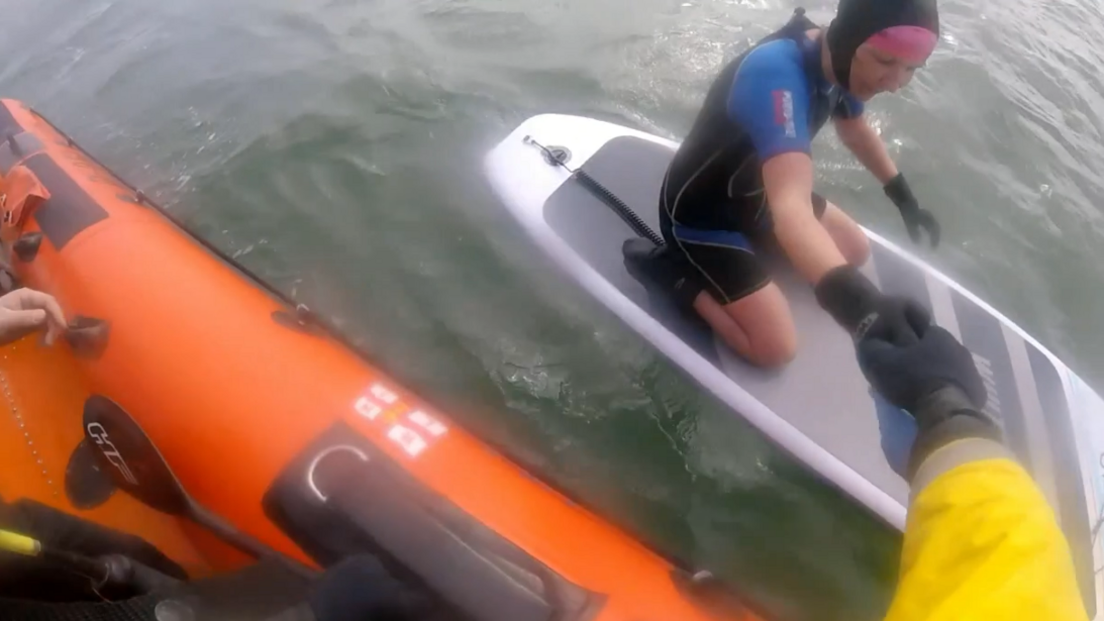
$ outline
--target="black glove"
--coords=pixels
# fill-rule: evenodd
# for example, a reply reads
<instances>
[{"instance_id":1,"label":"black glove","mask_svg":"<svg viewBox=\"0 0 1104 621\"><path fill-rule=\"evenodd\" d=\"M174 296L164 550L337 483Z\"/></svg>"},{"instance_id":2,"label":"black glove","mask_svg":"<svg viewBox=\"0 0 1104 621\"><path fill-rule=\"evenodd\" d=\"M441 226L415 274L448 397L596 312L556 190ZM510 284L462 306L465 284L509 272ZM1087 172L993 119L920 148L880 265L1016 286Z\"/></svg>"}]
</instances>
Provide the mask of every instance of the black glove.
<instances>
[{"instance_id":1,"label":"black glove","mask_svg":"<svg viewBox=\"0 0 1104 621\"><path fill-rule=\"evenodd\" d=\"M921 239L921 227L927 232L933 249L938 246L941 234L941 228L936 218L930 211L920 208L918 202L903 175L899 174L884 186L885 195L898 207L910 237L914 243L919 243Z\"/></svg>"},{"instance_id":2,"label":"black glove","mask_svg":"<svg viewBox=\"0 0 1104 621\"><path fill-rule=\"evenodd\" d=\"M908 411L917 420L918 434L911 451L908 478L912 483L921 464L936 450L953 442L970 438L978 438L1001 442L1001 430L999 424L983 412L987 397L986 388L970 352L942 327L930 326L916 343L901 345L877 338L867 338L857 344L860 367L873 388L891 403Z\"/></svg>"},{"instance_id":3,"label":"black glove","mask_svg":"<svg viewBox=\"0 0 1104 621\"><path fill-rule=\"evenodd\" d=\"M860 367L872 386L890 402L914 414L924 399L942 388L953 386L962 391L968 401L967 406L980 410L984 407L987 396L985 386L968 349L959 343L949 332L938 326L930 326L915 343L902 345L878 338L867 338L857 344Z\"/></svg>"},{"instance_id":4,"label":"black glove","mask_svg":"<svg viewBox=\"0 0 1104 621\"><path fill-rule=\"evenodd\" d=\"M858 341L873 338L899 345L915 344L930 324L930 316L927 310L913 299L883 295L856 267L846 265L831 270L820 280L815 289L817 300L828 313Z\"/></svg>"}]
</instances>

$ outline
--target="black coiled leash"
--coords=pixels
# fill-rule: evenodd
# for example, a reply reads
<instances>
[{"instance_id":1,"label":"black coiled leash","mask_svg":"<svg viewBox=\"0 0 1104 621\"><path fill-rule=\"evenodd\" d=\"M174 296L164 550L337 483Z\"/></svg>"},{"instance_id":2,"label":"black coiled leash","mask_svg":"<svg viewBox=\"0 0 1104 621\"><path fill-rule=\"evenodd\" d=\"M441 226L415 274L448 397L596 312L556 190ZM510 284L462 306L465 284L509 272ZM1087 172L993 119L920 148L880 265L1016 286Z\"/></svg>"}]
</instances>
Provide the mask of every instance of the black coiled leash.
<instances>
[{"instance_id":1,"label":"black coiled leash","mask_svg":"<svg viewBox=\"0 0 1104 621\"><path fill-rule=\"evenodd\" d=\"M617 214L637 235L650 241L658 247L664 246L664 239L654 231L622 200L587 172L581 169L573 169L564 162L565 153L552 150L537 142L530 136L524 136L523 144L535 146L543 152L545 160L551 165L558 165L566 170L597 198Z\"/></svg>"}]
</instances>

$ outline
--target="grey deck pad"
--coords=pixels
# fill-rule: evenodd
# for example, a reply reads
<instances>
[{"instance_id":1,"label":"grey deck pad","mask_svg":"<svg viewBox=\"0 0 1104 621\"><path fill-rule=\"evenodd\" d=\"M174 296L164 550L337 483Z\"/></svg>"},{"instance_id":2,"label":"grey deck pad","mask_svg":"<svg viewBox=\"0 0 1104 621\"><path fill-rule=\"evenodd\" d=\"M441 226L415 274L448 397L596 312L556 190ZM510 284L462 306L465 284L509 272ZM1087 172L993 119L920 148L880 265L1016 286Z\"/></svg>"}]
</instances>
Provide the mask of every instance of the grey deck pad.
<instances>
[{"instance_id":1,"label":"grey deck pad","mask_svg":"<svg viewBox=\"0 0 1104 621\"><path fill-rule=\"evenodd\" d=\"M1068 407L1060 376L1045 354L1003 325L1002 321L953 289L941 284L934 288L922 268L875 242L871 264L864 267L885 292L910 295L929 307L941 324L955 323L954 330L974 354L990 393L987 410L1003 422L1008 445L1036 476L1058 512L1063 526L1070 537L1085 593L1092 593L1091 535ZM695 347L739 386L885 492L905 504L909 488L903 479L891 468L881 448L881 435L874 400L859 370L850 338L817 306L810 287L780 260L768 260L775 278L790 301L800 340L798 357L782 371L767 372L744 363L714 338L711 353ZM573 178L560 187L546 202L543 215L548 225L605 279L693 346L694 329L671 324L625 267L621 246L635 234L614 212ZM658 231L658 196L661 182L673 152L668 147L633 137L619 137L606 144L581 167L621 199L654 230Z\"/></svg>"}]
</instances>

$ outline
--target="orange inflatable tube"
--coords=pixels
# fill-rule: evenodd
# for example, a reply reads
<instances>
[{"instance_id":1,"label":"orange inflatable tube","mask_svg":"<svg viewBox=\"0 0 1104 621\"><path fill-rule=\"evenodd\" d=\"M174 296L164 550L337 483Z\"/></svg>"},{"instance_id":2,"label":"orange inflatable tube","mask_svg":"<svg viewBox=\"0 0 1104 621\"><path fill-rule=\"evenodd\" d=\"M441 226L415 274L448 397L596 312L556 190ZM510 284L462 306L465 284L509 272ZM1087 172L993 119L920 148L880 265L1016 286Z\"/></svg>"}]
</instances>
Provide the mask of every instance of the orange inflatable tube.
<instances>
[{"instance_id":1,"label":"orange inflatable tube","mask_svg":"<svg viewBox=\"0 0 1104 621\"><path fill-rule=\"evenodd\" d=\"M309 314L297 309L174 224L161 210L81 151L72 141L26 105L6 99L0 108L0 167L5 193L0 235L13 250L14 271L23 284L55 294L67 315L104 321L107 338L93 351L70 351L66 357L83 383L71 402L96 393L114 401L145 429L191 495L247 533L307 562L327 563L353 550L374 551L400 563L473 618L627 620L752 619L753 615L729 597L710 597L708 588L616 528L536 480L373 367ZM224 549L209 540L192 538L192 543L217 566L226 566Z\"/></svg>"}]
</instances>

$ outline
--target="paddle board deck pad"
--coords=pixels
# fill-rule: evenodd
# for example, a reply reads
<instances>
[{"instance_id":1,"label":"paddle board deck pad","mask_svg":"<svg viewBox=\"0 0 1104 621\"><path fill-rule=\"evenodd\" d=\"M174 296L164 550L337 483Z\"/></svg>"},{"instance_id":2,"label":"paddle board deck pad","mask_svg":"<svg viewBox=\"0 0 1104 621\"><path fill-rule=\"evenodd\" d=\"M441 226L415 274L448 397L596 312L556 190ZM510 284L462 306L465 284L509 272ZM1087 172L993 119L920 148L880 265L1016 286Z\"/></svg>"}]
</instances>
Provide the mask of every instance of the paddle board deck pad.
<instances>
[{"instance_id":1,"label":"paddle board deck pad","mask_svg":"<svg viewBox=\"0 0 1104 621\"><path fill-rule=\"evenodd\" d=\"M531 117L488 153L483 164L492 189L541 249L585 289L705 388L774 443L891 525L903 530L908 493L899 462L908 444L908 415L879 402L860 372L849 336L817 305L812 290L792 270L773 264L774 276L790 303L801 343L797 357L782 371L766 371L744 363L698 319L684 315L653 284L648 254L654 247L639 222L658 232L658 199L661 182L677 144L642 132L593 119L551 114ZM1095 568L1104 566L1104 553L1094 534L1104 512L1104 400L1030 336L956 282L869 230L873 256L862 269L886 293L909 295L927 306L936 321L954 334L972 351L989 391L987 410L1003 424L1008 446L1032 472L1055 509L1072 546L1083 593L1095 619L1101 583ZM619 214L610 203L619 203L631 213Z\"/></svg>"}]
</instances>

